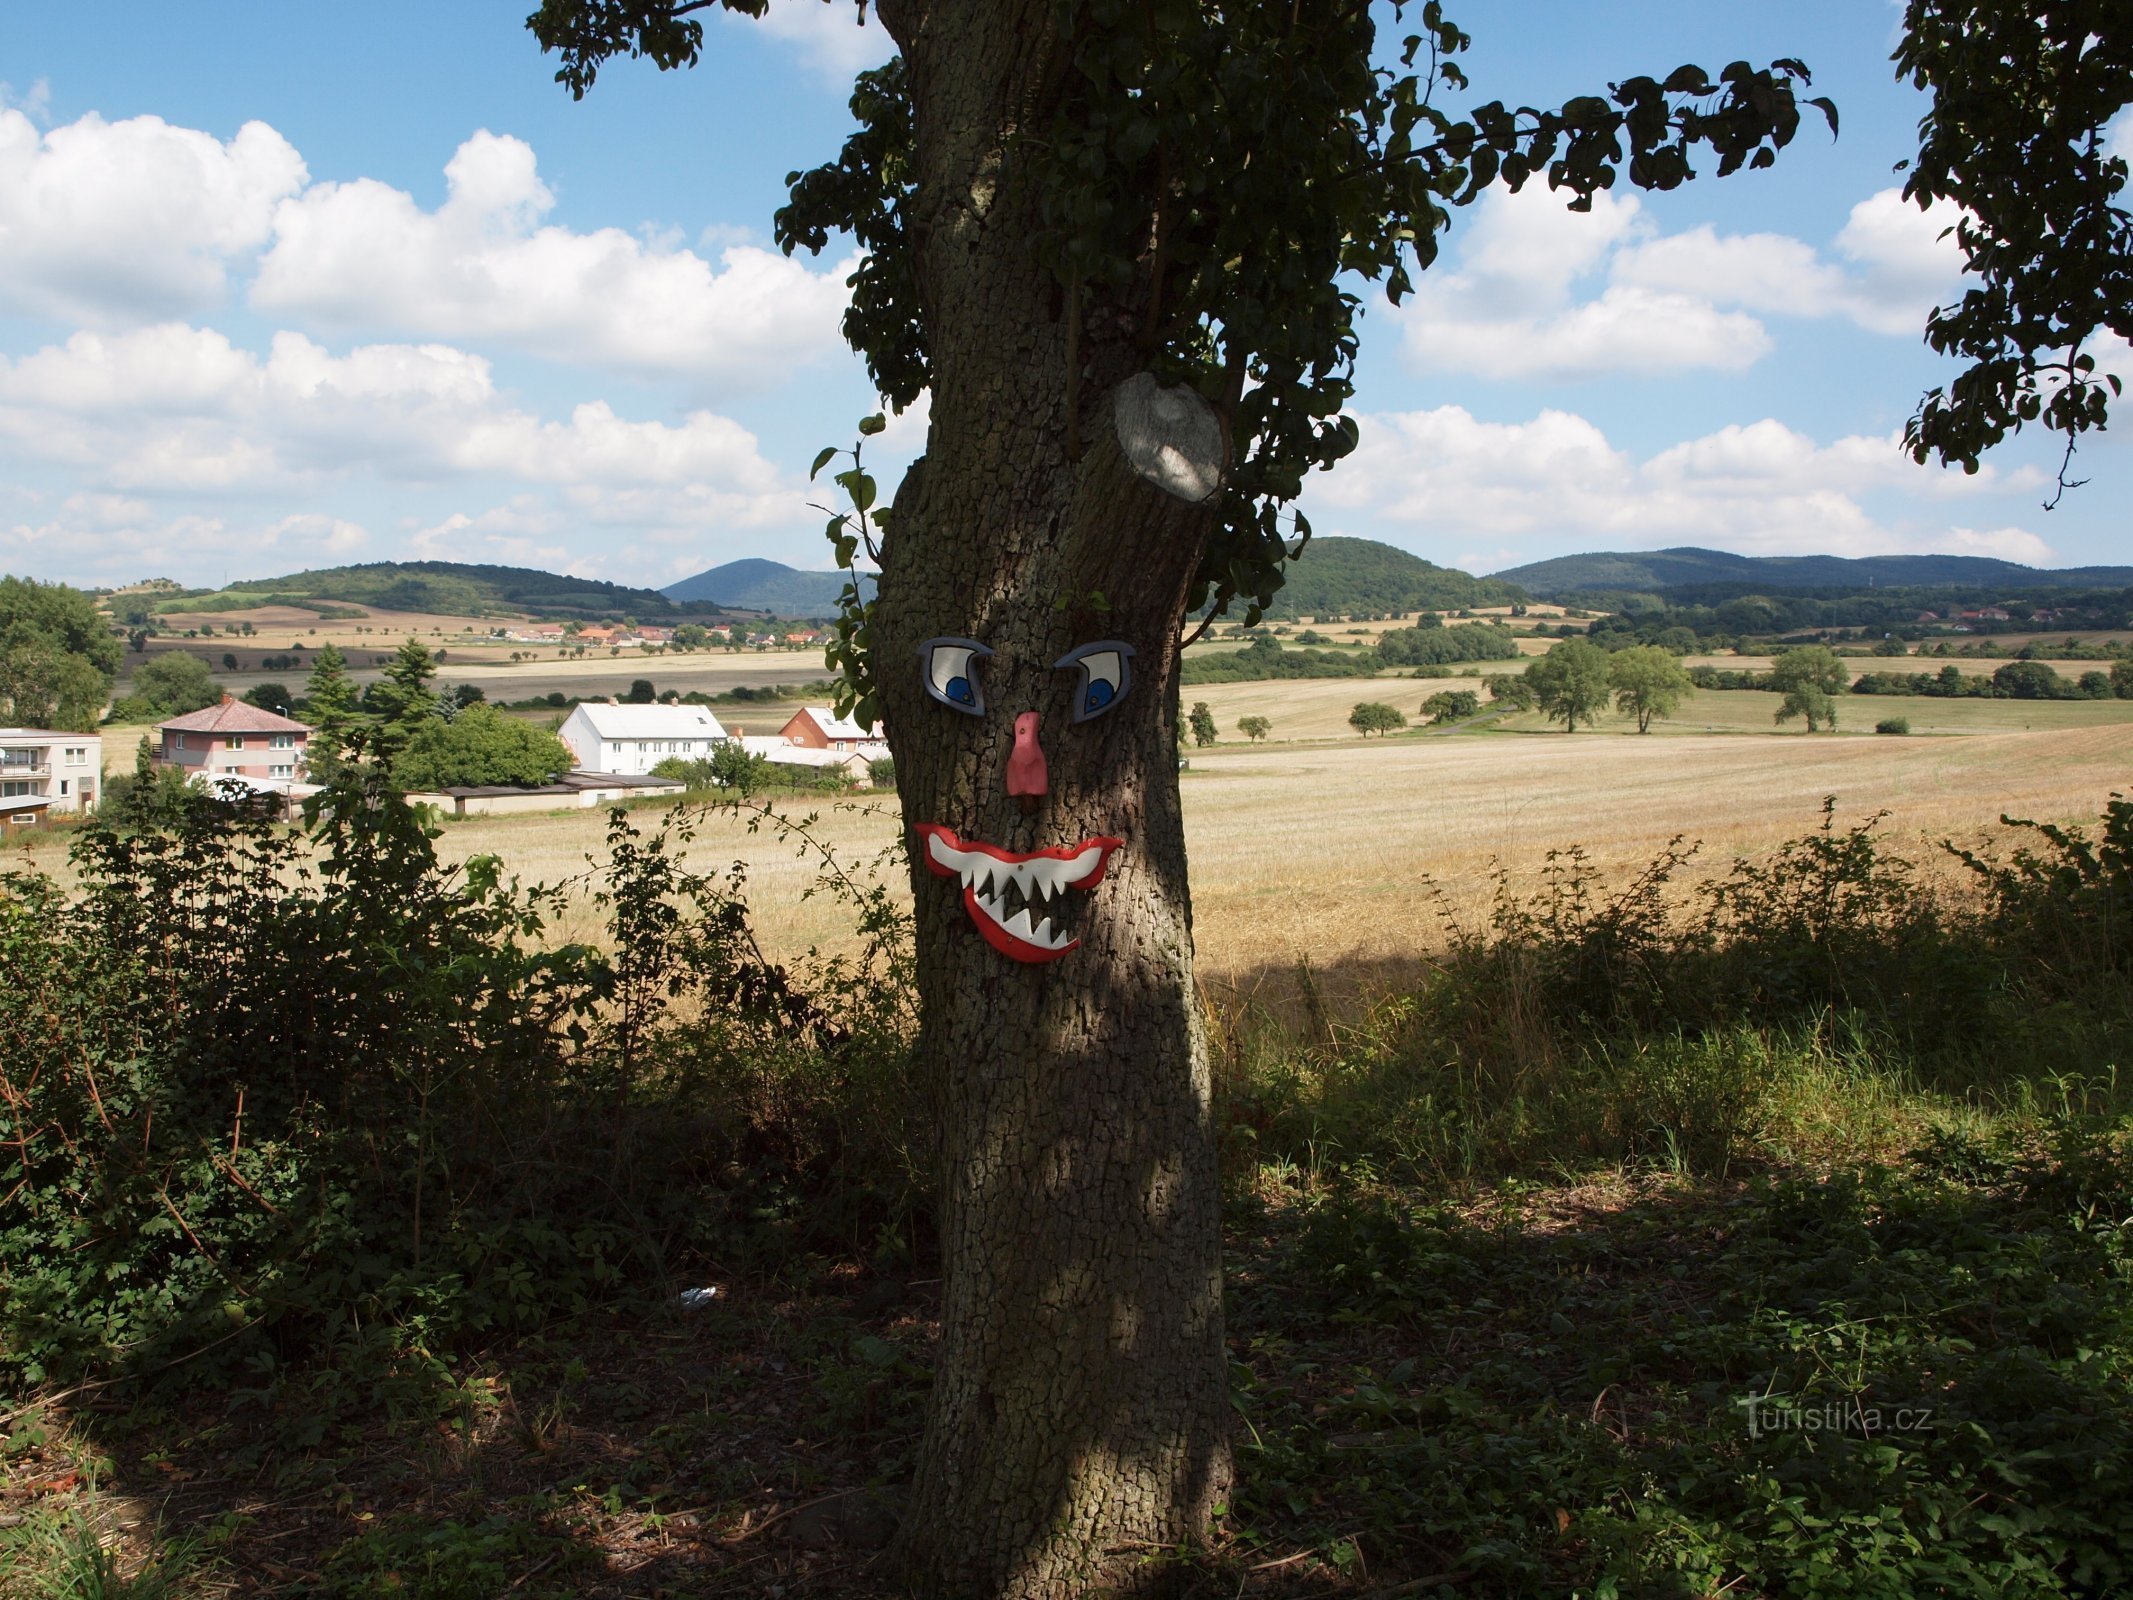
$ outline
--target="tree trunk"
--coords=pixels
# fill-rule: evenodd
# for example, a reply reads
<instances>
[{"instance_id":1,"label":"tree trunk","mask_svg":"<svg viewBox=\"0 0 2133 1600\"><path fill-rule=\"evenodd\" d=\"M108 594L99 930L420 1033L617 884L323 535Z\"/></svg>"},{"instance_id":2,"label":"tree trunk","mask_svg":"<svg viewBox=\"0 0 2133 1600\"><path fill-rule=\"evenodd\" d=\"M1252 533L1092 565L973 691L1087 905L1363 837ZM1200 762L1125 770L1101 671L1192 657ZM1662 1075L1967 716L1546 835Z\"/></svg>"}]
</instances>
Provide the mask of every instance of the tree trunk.
<instances>
[{"instance_id":1,"label":"tree trunk","mask_svg":"<svg viewBox=\"0 0 2133 1600\"><path fill-rule=\"evenodd\" d=\"M1040 218L1009 141L1016 130L1043 129L1060 60L1050 3L890 4L881 8L910 69L917 149L913 233L933 376L930 440L893 503L873 629L875 671L912 849L924 1055L938 1126L944 1284L938 1371L901 1551L915 1592L959 1596L1061 1596L1120 1579L1151 1547L1201 1536L1229 1484L1217 1193L1206 1047L1194 998L1190 914L1177 777L1177 657L1184 597L1213 524L1215 499L1189 500L1194 474L1148 467L1145 438L1119 441L1119 396L1140 419L1150 385L1132 384L1134 315L1111 303L1086 312L1076 333L1057 280L1030 249ZM980 842L997 854L1056 850L1097 871L1032 911L1079 942L1059 956L1006 938L976 900ZM962 713L925 693L918 646L944 636L978 642L983 715ZM1130 645L1130 684L1106 713L1076 722L1081 675L1054 663L1099 639ZM1205 427L1205 404L1179 395L1165 402ZM949 830L930 862L924 825ZM1070 459L1069 406L1078 400L1077 450Z\"/></svg>"}]
</instances>

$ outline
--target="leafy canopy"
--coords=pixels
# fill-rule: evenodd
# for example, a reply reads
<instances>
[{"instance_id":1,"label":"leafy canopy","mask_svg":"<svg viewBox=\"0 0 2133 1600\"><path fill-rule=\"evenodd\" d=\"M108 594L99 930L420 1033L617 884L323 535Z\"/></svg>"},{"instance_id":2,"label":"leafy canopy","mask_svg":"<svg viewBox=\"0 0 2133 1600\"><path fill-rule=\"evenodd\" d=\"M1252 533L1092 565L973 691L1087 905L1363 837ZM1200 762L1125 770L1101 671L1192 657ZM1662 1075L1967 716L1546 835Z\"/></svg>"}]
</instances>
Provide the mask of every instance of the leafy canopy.
<instances>
[{"instance_id":1,"label":"leafy canopy","mask_svg":"<svg viewBox=\"0 0 2133 1600\"><path fill-rule=\"evenodd\" d=\"M473 703L448 721L438 716L427 719L414 732L392 763L393 780L407 790L426 790L458 785L536 785L549 782L573 765L569 750L554 735L505 715L485 703Z\"/></svg>"},{"instance_id":2,"label":"leafy canopy","mask_svg":"<svg viewBox=\"0 0 2133 1600\"><path fill-rule=\"evenodd\" d=\"M1406 726L1408 718L1400 711L1391 705L1379 702L1366 702L1355 705L1348 719L1349 725L1366 737L1373 732L1383 735Z\"/></svg>"},{"instance_id":3,"label":"leafy canopy","mask_svg":"<svg viewBox=\"0 0 2133 1600\"><path fill-rule=\"evenodd\" d=\"M1436 1L1393 5L1395 65L1383 66L1371 7L1161 0L1060 0L1054 43L1060 76L1033 124L1007 135L1000 181L1036 195L1040 224L1032 243L1056 283L1071 352L1085 336L1131 340L1141 365L1166 383L1191 383L1229 417L1231 480L1187 609L1243 603L1247 623L1259 620L1311 530L1289 507L1311 469L1329 467L1356 448L1358 425L1348 416L1364 283L1377 282L1396 305L1434 258L1451 213L1499 182L1516 191L1535 177L1571 192L1576 210L1619 181L1666 191L1694 178L1699 151L1721 175L1770 164L1798 130L1807 69L1796 60L1633 77L1549 109L1488 103L1456 116L1436 102L1468 82L1454 60L1471 42ZM790 176L791 202L774 219L781 246L818 252L846 233L864 249L843 328L889 403L901 411L932 382L927 320L915 269L912 89L901 58L859 76L850 105L859 126L834 162ZM673 69L701 58L703 0L544 0L527 25L560 62L557 79L580 97L618 54ZM1078 363L1070 355L1067 412L1078 420ZM718 0L728 10L760 16L765 0Z\"/></svg>"},{"instance_id":4,"label":"leafy canopy","mask_svg":"<svg viewBox=\"0 0 2133 1600\"><path fill-rule=\"evenodd\" d=\"M1528 666L1525 675L1533 693L1534 703L1551 720L1564 722L1566 732L1574 733L1579 723L1595 721L1608 704L1610 659L1606 651L1582 638L1558 642L1548 653Z\"/></svg>"},{"instance_id":5,"label":"leafy canopy","mask_svg":"<svg viewBox=\"0 0 2133 1600\"><path fill-rule=\"evenodd\" d=\"M2133 340L2133 216L2123 203L2129 166L2106 146L2105 129L2133 98L2133 8L2118 0L1910 0L1896 62L1899 76L1934 95L1904 194L1922 206L1944 199L1962 208L1955 234L1978 284L1928 319L1927 343L1969 364L1951 384L1928 392L1906 427L1905 444L1920 463L1932 456L1976 472L1981 453L2032 422L2067 436L2059 492L2081 433L2104 425L2121 380L2097 371L2094 353L2106 334Z\"/></svg>"},{"instance_id":6,"label":"leafy canopy","mask_svg":"<svg viewBox=\"0 0 2133 1600\"><path fill-rule=\"evenodd\" d=\"M101 718L122 652L90 596L65 585L0 577L0 724L52 727L69 731L87 731Z\"/></svg>"},{"instance_id":7,"label":"leafy canopy","mask_svg":"<svg viewBox=\"0 0 2133 1600\"><path fill-rule=\"evenodd\" d=\"M1614 692L1617 711L1635 717L1639 733L1648 733L1654 719L1670 716L1695 689L1686 671L1672 652L1656 645L1636 645L1612 653L1607 681Z\"/></svg>"}]
</instances>

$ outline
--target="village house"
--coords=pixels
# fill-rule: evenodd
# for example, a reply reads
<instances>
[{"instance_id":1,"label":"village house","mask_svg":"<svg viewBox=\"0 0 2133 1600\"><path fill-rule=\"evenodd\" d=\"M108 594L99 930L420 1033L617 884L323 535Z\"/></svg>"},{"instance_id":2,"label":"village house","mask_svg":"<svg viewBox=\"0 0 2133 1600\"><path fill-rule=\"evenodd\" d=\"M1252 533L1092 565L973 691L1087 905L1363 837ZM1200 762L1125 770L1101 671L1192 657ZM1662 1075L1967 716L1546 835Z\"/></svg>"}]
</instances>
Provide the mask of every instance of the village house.
<instances>
[{"instance_id":1,"label":"village house","mask_svg":"<svg viewBox=\"0 0 2133 1600\"><path fill-rule=\"evenodd\" d=\"M40 825L51 812L86 813L95 809L101 790L102 742L98 735L25 728L0 728L0 829Z\"/></svg>"},{"instance_id":2,"label":"village house","mask_svg":"<svg viewBox=\"0 0 2133 1600\"><path fill-rule=\"evenodd\" d=\"M742 736L739 741L744 750L774 765L817 771L839 772L856 788L872 788L871 768L873 760L887 756L886 745L880 746L878 755L867 753L875 748L845 750L798 745L779 735L769 736Z\"/></svg>"},{"instance_id":3,"label":"village house","mask_svg":"<svg viewBox=\"0 0 2133 1600\"><path fill-rule=\"evenodd\" d=\"M308 741L313 730L307 725L225 695L217 705L166 720L158 726L161 743L155 758L159 765L176 768L196 777L233 775L249 779L298 781L302 778Z\"/></svg>"},{"instance_id":4,"label":"village house","mask_svg":"<svg viewBox=\"0 0 2133 1600\"><path fill-rule=\"evenodd\" d=\"M644 775L664 759L704 760L729 736L712 712L700 706L580 703L557 731L580 771L601 774Z\"/></svg>"},{"instance_id":5,"label":"village house","mask_svg":"<svg viewBox=\"0 0 2133 1600\"><path fill-rule=\"evenodd\" d=\"M827 706L810 706L800 709L780 730L779 737L796 747L862 754L869 760L887 758L888 747L878 731L863 727L848 718L840 718Z\"/></svg>"}]
</instances>

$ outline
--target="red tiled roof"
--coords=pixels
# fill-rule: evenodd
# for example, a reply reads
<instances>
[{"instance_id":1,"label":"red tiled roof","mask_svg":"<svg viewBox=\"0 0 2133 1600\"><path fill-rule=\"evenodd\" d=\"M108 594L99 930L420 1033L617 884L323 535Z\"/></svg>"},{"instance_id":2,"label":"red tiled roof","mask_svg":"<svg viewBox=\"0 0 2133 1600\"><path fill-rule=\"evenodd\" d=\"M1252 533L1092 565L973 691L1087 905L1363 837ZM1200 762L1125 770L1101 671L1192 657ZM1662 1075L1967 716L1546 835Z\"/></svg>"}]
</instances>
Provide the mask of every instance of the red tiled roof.
<instances>
[{"instance_id":1,"label":"red tiled roof","mask_svg":"<svg viewBox=\"0 0 2133 1600\"><path fill-rule=\"evenodd\" d=\"M229 734L242 733L307 733L311 731L308 725L256 707L248 703L226 697L220 704L164 721L159 726L162 730Z\"/></svg>"}]
</instances>

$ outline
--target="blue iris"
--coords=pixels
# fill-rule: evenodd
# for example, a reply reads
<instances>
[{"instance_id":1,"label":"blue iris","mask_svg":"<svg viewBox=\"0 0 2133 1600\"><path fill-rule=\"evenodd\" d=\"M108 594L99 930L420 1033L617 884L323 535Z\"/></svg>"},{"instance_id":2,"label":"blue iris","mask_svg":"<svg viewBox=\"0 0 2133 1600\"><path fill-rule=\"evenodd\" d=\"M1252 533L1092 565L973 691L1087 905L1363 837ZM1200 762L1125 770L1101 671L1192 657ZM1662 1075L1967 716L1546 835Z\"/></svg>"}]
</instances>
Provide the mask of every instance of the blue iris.
<instances>
[{"instance_id":1,"label":"blue iris","mask_svg":"<svg viewBox=\"0 0 2133 1600\"><path fill-rule=\"evenodd\" d=\"M1084 703L1084 715L1092 714L1109 705L1116 693L1114 685L1107 681L1098 679L1090 681Z\"/></svg>"},{"instance_id":2,"label":"blue iris","mask_svg":"<svg viewBox=\"0 0 2133 1600\"><path fill-rule=\"evenodd\" d=\"M949 698L963 705L975 705L975 698L971 685L966 677L958 676L949 680L945 688L945 692Z\"/></svg>"}]
</instances>

